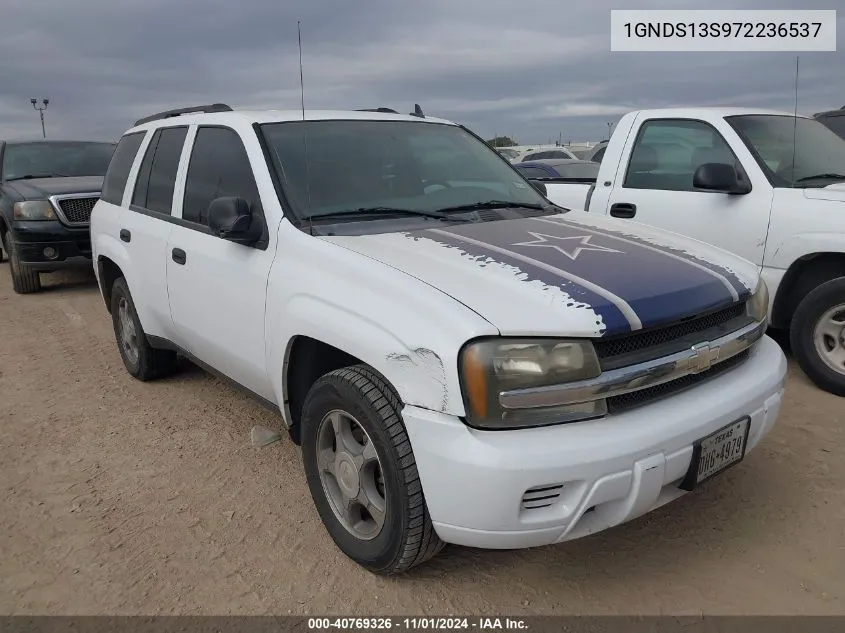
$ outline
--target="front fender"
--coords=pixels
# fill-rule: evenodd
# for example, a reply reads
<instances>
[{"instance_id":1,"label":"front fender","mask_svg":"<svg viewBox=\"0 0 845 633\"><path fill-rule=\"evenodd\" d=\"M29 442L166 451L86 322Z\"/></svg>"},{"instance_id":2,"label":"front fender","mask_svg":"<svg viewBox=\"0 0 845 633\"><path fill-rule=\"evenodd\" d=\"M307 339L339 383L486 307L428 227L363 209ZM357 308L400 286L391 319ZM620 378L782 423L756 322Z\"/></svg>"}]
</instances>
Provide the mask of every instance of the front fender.
<instances>
[{"instance_id":1,"label":"front fender","mask_svg":"<svg viewBox=\"0 0 845 633\"><path fill-rule=\"evenodd\" d=\"M284 402L284 365L288 349L297 336L308 336L352 355L384 375L397 391L403 403L456 416L465 414L458 374L458 353L467 340L480 336L499 334L497 329L454 300L428 288L419 301L408 301L398 289L394 295L376 292L368 285L352 287L335 279L334 289L328 279L321 283L316 280L309 286L328 290L319 294L305 291L290 295L285 300L268 297L267 343L267 365L278 403ZM421 282L409 279L403 282L393 282L392 288L413 286Z\"/></svg>"},{"instance_id":2,"label":"front fender","mask_svg":"<svg viewBox=\"0 0 845 633\"><path fill-rule=\"evenodd\" d=\"M781 240L768 245L769 254L766 259L766 266L786 270L796 261L808 255L819 253L845 253L845 233L806 232L792 235L787 235Z\"/></svg>"},{"instance_id":3,"label":"front fender","mask_svg":"<svg viewBox=\"0 0 845 633\"><path fill-rule=\"evenodd\" d=\"M273 350L270 367L282 367L288 349L296 336L303 335L321 341L356 357L373 367L390 381L404 403L442 412L460 415L462 410L457 379L455 350L449 350L446 342L441 340L439 346L431 341L441 337L431 334L418 336L416 343L405 341L385 327L366 316L320 298L301 295L293 298L274 329L280 333ZM273 384L282 384L280 374ZM344 324L340 328L328 324ZM438 351L425 345L439 347Z\"/></svg>"}]
</instances>

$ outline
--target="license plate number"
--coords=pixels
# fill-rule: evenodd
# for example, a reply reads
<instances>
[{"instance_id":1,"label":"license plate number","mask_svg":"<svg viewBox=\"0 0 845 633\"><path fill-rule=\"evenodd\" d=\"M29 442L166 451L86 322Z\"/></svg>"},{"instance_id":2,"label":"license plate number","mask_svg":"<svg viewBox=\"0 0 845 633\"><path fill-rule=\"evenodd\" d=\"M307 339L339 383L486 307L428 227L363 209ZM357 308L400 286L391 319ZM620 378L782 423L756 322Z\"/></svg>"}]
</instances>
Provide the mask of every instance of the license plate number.
<instances>
[{"instance_id":1,"label":"license plate number","mask_svg":"<svg viewBox=\"0 0 845 633\"><path fill-rule=\"evenodd\" d=\"M680 487L689 491L699 484L742 460L745 454L750 423L750 418L745 417L730 424L700 440L694 445L693 456L689 469Z\"/></svg>"}]
</instances>

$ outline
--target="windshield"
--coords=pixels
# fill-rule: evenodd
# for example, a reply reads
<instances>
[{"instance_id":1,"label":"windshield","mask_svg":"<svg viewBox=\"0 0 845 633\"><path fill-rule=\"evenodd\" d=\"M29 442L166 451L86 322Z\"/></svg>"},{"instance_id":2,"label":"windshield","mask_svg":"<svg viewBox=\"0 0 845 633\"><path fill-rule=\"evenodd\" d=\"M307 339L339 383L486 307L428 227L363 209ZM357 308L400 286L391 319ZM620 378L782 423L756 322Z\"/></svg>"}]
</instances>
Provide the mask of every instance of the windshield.
<instances>
[{"instance_id":1,"label":"windshield","mask_svg":"<svg viewBox=\"0 0 845 633\"><path fill-rule=\"evenodd\" d=\"M518 156L519 152L515 150L503 148L497 148L498 152L507 158L514 158Z\"/></svg>"},{"instance_id":2,"label":"windshield","mask_svg":"<svg viewBox=\"0 0 845 633\"><path fill-rule=\"evenodd\" d=\"M779 115L742 115L726 119L743 139L775 186L784 187L801 187L824 186L837 179L831 175L842 175L845 181L845 141L818 121L812 119Z\"/></svg>"},{"instance_id":3,"label":"windshield","mask_svg":"<svg viewBox=\"0 0 845 633\"><path fill-rule=\"evenodd\" d=\"M297 215L314 217L358 209L389 213L391 209L425 211L429 212L494 201L525 205L550 205L495 150L458 126L422 122L354 120L336 120L275 123L262 125L270 154Z\"/></svg>"},{"instance_id":4,"label":"windshield","mask_svg":"<svg viewBox=\"0 0 845 633\"><path fill-rule=\"evenodd\" d=\"M58 142L37 142L37 143L6 144L3 158L2 175L4 179L9 180L30 177L61 177L104 176L116 145L109 143Z\"/></svg>"}]
</instances>

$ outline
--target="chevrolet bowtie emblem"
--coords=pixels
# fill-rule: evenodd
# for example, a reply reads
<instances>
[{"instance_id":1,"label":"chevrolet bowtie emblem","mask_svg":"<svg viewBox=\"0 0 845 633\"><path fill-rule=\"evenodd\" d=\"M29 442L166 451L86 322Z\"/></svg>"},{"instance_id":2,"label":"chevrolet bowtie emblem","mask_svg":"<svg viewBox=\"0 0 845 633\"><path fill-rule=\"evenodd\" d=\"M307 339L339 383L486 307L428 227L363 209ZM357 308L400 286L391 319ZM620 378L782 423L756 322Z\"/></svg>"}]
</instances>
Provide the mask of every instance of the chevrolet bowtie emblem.
<instances>
[{"instance_id":1,"label":"chevrolet bowtie emblem","mask_svg":"<svg viewBox=\"0 0 845 633\"><path fill-rule=\"evenodd\" d=\"M720 353L720 347L711 348L709 343L701 343L691 347L691 355L688 360L689 366L689 370L693 373L700 373L709 369L714 363L718 361Z\"/></svg>"}]
</instances>

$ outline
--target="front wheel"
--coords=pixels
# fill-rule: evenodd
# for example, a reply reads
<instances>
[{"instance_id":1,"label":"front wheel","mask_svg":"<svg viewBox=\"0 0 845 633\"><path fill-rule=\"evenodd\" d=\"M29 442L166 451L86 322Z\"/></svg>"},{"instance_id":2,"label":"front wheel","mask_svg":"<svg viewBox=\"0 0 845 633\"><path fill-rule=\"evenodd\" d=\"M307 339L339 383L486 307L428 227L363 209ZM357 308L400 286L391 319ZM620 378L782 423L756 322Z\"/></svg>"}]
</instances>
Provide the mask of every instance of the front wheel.
<instances>
[{"instance_id":1,"label":"front wheel","mask_svg":"<svg viewBox=\"0 0 845 633\"><path fill-rule=\"evenodd\" d=\"M27 266L21 262L17 246L11 238L11 235L7 232L3 241L8 250L10 273L12 278L13 290L19 294L31 294L39 292L41 288L40 274Z\"/></svg>"},{"instance_id":2,"label":"front wheel","mask_svg":"<svg viewBox=\"0 0 845 633\"><path fill-rule=\"evenodd\" d=\"M845 396L845 277L840 277L820 285L805 296L796 309L790 328L790 340L796 359L804 372L821 389L839 396Z\"/></svg>"},{"instance_id":3,"label":"front wheel","mask_svg":"<svg viewBox=\"0 0 845 633\"><path fill-rule=\"evenodd\" d=\"M307 395L302 412L302 447L304 466L310 491L320 517L337 546L350 558L372 572L385 575L404 572L436 555L445 546L434 531L427 509L410 443L400 415L400 401L381 376L364 364L329 372L315 382Z\"/></svg>"}]
</instances>

